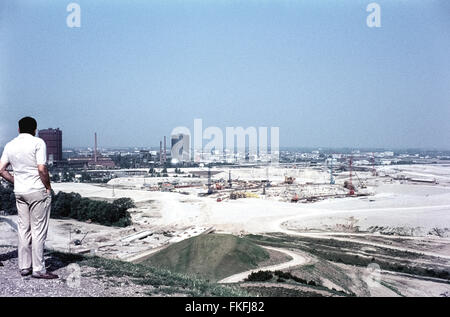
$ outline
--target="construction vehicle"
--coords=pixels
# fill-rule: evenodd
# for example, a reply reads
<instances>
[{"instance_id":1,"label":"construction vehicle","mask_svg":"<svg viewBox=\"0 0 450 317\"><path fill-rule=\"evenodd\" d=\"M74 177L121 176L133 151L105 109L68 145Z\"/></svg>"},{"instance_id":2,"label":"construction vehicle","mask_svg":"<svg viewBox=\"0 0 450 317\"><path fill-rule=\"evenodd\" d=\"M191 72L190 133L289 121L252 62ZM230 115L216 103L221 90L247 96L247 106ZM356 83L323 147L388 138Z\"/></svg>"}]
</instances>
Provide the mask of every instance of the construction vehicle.
<instances>
[{"instance_id":1,"label":"construction vehicle","mask_svg":"<svg viewBox=\"0 0 450 317\"><path fill-rule=\"evenodd\" d=\"M366 184L362 181L361 180L355 170L355 176L356 174L359 184L359 186L362 188L367 188Z\"/></svg>"},{"instance_id":2,"label":"construction vehicle","mask_svg":"<svg viewBox=\"0 0 450 317\"><path fill-rule=\"evenodd\" d=\"M82 243L85 238L89 232L86 232L82 239L80 240L81 239L77 239L73 241L74 245L78 246L82 245Z\"/></svg>"},{"instance_id":3,"label":"construction vehicle","mask_svg":"<svg viewBox=\"0 0 450 317\"><path fill-rule=\"evenodd\" d=\"M294 179L296 178L292 177L285 176L285 180L284 183L287 184L294 184L292 183L296 180Z\"/></svg>"},{"instance_id":4,"label":"construction vehicle","mask_svg":"<svg viewBox=\"0 0 450 317\"><path fill-rule=\"evenodd\" d=\"M247 193L243 192L232 192L230 195L230 199L235 200L239 198L247 198ZM254 194L255 195L257 196L258 195Z\"/></svg>"},{"instance_id":5,"label":"construction vehicle","mask_svg":"<svg viewBox=\"0 0 450 317\"><path fill-rule=\"evenodd\" d=\"M354 195L355 188L351 182L346 180L345 182L344 180L344 188L349 189L349 195Z\"/></svg>"}]
</instances>

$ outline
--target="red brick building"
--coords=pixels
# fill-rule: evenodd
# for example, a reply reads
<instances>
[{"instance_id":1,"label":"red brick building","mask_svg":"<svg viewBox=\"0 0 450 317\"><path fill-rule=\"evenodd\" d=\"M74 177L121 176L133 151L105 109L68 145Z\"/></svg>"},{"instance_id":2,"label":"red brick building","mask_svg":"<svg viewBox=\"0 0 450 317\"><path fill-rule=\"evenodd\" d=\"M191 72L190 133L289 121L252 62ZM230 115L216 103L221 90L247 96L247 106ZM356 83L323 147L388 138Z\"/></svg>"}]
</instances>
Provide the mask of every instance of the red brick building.
<instances>
[{"instance_id":1,"label":"red brick building","mask_svg":"<svg viewBox=\"0 0 450 317\"><path fill-rule=\"evenodd\" d=\"M50 129L39 130L38 134L39 138L43 139L45 141L47 148L47 159L49 162L54 161L62 161L62 132L59 128L55 129L49 128Z\"/></svg>"}]
</instances>

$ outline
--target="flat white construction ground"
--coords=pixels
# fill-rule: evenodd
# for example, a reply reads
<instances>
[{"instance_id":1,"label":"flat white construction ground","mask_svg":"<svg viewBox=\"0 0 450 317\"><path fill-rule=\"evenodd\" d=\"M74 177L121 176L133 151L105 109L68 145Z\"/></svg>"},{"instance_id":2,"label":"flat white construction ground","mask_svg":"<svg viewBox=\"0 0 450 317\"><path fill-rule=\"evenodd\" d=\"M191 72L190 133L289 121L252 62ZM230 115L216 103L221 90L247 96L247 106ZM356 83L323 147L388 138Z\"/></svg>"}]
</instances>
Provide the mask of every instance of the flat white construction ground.
<instances>
[{"instance_id":1,"label":"flat white construction ground","mask_svg":"<svg viewBox=\"0 0 450 317\"><path fill-rule=\"evenodd\" d=\"M293 203L267 198L248 198L218 202L210 197L200 197L194 194L188 195L171 192L150 191L137 189L126 189L114 188L114 195L111 187L79 183L57 183L53 185L56 191L76 192L85 197L105 199L114 199L122 197L131 197L138 207L133 214L133 220L144 225L158 226L180 228L192 226L213 226L219 231L234 233L254 233L275 232L286 226L288 220L288 226L309 231L313 229L339 231L339 225L344 225L352 220L363 232L372 226L378 226L386 229L399 230L402 235L412 231L412 236L426 236L433 228L450 229L450 178L448 183L430 184L381 181L370 187L375 195L366 197L331 198L312 203ZM444 174L450 167L442 167ZM399 229L404 228L404 232Z\"/></svg>"}]
</instances>

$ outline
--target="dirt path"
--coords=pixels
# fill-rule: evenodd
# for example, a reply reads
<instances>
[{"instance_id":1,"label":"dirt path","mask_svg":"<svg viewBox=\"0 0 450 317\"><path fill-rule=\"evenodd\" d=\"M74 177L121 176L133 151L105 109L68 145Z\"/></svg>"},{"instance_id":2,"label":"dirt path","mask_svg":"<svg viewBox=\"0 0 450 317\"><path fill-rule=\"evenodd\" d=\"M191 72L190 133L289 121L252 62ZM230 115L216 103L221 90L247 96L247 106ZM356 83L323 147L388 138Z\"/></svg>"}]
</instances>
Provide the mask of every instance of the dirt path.
<instances>
[{"instance_id":1,"label":"dirt path","mask_svg":"<svg viewBox=\"0 0 450 317\"><path fill-rule=\"evenodd\" d=\"M247 278L249 274L262 270L268 271L272 271L281 270L300 265L303 265L309 262L309 259L295 252L289 250L264 246L267 249L276 251L281 252L292 257L292 260L284 263L263 267L258 268L244 272L232 275L219 281L218 283L236 283L242 281Z\"/></svg>"}]
</instances>

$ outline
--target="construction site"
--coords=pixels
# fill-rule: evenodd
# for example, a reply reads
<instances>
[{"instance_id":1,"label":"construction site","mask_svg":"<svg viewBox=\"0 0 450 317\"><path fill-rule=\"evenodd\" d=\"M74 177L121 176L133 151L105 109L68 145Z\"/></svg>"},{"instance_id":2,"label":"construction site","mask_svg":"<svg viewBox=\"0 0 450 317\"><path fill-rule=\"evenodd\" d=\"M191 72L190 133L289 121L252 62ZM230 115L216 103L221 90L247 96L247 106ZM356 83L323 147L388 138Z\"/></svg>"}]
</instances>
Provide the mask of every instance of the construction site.
<instances>
[{"instance_id":1,"label":"construction site","mask_svg":"<svg viewBox=\"0 0 450 317\"><path fill-rule=\"evenodd\" d=\"M293 165L261 166L221 168L222 167L188 168L183 169L182 175L168 169L168 177L124 177L112 179L107 185L111 188L136 189L154 191L167 191L212 198L219 202L227 200L235 200L241 198L251 198L272 199L280 201L299 202L309 202L329 198L334 198L354 196L367 196L371 194L370 186L375 186L374 168L357 171L352 169L352 158L348 162L333 168L333 160L328 160L324 166L308 167Z\"/></svg>"}]
</instances>

